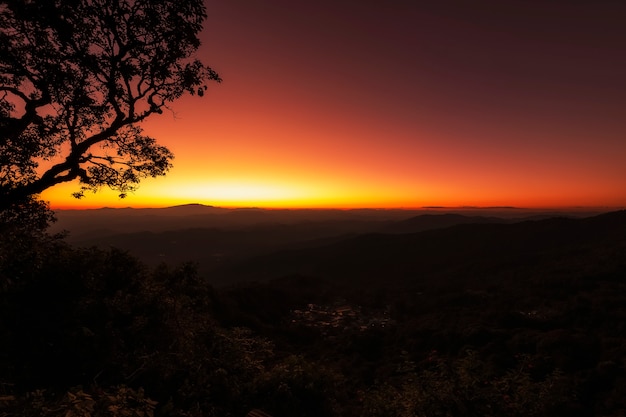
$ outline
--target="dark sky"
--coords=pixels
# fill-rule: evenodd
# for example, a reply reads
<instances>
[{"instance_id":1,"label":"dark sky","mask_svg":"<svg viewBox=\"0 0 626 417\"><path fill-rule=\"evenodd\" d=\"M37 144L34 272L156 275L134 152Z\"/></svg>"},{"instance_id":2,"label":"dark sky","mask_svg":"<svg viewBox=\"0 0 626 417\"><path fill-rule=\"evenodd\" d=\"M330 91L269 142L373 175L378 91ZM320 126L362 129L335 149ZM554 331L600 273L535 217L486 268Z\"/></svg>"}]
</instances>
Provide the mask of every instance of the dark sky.
<instances>
[{"instance_id":1,"label":"dark sky","mask_svg":"<svg viewBox=\"0 0 626 417\"><path fill-rule=\"evenodd\" d=\"M167 180L146 187L146 198L184 202L191 200L226 205L297 206L388 206L417 207L423 205L626 206L626 1L367 1L207 0L209 14L199 56L218 71L225 82L209 89L208 98L183 100L175 105L176 119L167 116L149 123L148 131L168 144L177 155L176 167Z\"/></svg>"}]
</instances>

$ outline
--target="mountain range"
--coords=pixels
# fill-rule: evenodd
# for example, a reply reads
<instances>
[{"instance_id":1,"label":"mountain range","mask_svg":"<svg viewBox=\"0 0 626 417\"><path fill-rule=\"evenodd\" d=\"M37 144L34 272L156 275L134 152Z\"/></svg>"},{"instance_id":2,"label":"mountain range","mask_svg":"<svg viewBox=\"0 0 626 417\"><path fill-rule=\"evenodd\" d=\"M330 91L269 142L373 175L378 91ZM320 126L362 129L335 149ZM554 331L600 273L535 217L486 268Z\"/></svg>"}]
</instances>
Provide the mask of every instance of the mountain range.
<instances>
[{"instance_id":1,"label":"mountain range","mask_svg":"<svg viewBox=\"0 0 626 417\"><path fill-rule=\"evenodd\" d=\"M623 211L600 214L585 211L563 212L503 208L481 209L472 208L410 210L293 210L227 209L197 204L159 209L106 209L57 212L58 221L52 231L69 230L67 240L77 246L116 247L131 252L151 267L163 262L173 265L188 261L197 263L200 272L216 285L228 285L236 282L265 280L293 274L306 275L347 283L382 282L413 283L445 276L448 280L484 274L488 270L520 272L532 268L558 268L559 262L579 268L596 261L599 252L612 252L613 258L623 259L623 251L626 232Z\"/></svg>"}]
</instances>

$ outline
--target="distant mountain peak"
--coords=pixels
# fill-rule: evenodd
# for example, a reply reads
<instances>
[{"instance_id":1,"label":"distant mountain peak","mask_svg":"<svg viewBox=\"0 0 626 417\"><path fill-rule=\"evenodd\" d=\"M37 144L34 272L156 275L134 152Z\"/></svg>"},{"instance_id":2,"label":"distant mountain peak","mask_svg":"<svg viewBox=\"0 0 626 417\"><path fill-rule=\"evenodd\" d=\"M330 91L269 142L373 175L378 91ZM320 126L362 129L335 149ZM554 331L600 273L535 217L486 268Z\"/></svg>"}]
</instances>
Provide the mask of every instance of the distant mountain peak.
<instances>
[{"instance_id":1,"label":"distant mountain peak","mask_svg":"<svg viewBox=\"0 0 626 417\"><path fill-rule=\"evenodd\" d=\"M184 204L166 207L169 208L215 208L215 206L202 204L200 203L186 203L188 204Z\"/></svg>"}]
</instances>

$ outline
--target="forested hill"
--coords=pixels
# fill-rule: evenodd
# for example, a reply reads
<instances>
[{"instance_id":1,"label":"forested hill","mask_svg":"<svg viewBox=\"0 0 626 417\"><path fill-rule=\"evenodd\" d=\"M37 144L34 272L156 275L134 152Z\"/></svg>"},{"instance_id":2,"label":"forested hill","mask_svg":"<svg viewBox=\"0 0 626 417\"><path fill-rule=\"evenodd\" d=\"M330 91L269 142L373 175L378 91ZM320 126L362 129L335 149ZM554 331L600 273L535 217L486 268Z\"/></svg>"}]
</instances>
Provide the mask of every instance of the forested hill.
<instances>
[{"instance_id":1,"label":"forested hill","mask_svg":"<svg viewBox=\"0 0 626 417\"><path fill-rule=\"evenodd\" d=\"M357 236L319 240L219 268L208 275L200 274L192 263L149 267L125 251L115 249L77 248L48 235L16 233L0 234L0 316L9 319L0 321L0 416L108 415L181 416L243 416L257 408L275 417L363 416L368 417L413 415L444 416L586 417L626 415L626 211L586 218L557 218L509 223L472 223L413 233L368 233ZM214 287L215 279L227 285Z\"/></svg>"},{"instance_id":2,"label":"forested hill","mask_svg":"<svg viewBox=\"0 0 626 417\"><path fill-rule=\"evenodd\" d=\"M407 234L368 234L317 247L282 251L223 269L217 276L225 282L271 279L293 274L307 275L337 282L388 286L393 284L414 285L437 283L440 279L464 281L479 278L482 282L505 275L522 276L526 274L549 273L581 273L592 268L598 272L616 262L626 262L626 211L617 211L582 219L556 218L507 224L499 223L483 223L461 224L450 227Z\"/></svg>"},{"instance_id":3,"label":"forested hill","mask_svg":"<svg viewBox=\"0 0 626 417\"><path fill-rule=\"evenodd\" d=\"M231 274L225 280L259 280L255 282L223 289L232 303L227 322L242 324L290 342L289 348L322 359L357 385L364 382L379 388L368 391L363 403L376 402L374 416L399 415L412 409L424 415L466 416L485 415L530 416L617 416L626 413L626 332L626 210L582 219L557 218L508 224L467 224L410 234L369 234L318 247L285 251L256 259L240 267L222 272ZM496 411L501 400L505 407ZM287 324L290 331L280 330Z\"/></svg>"}]
</instances>

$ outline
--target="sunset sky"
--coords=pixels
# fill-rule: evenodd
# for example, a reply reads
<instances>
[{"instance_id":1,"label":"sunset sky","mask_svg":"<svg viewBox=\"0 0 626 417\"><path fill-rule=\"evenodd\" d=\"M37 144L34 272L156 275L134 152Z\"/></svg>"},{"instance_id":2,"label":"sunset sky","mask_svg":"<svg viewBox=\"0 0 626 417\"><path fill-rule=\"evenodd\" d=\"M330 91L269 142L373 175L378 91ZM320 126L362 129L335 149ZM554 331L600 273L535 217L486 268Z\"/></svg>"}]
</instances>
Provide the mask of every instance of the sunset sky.
<instances>
[{"instance_id":1,"label":"sunset sky","mask_svg":"<svg viewBox=\"0 0 626 417\"><path fill-rule=\"evenodd\" d=\"M70 197L77 185L58 186L42 195L55 208L82 207L157 207L189 203L223 206L297 207L420 207L425 206L626 207L626 2L593 0L544 0L406 1L329 0L312 1L274 0L207 0L208 14L198 56L221 75L223 83L210 85L206 97L186 97L172 104L173 112L154 117L144 124L145 132L169 147L176 156L169 176L144 182L137 191L121 201L112 191L88 195L80 201Z\"/></svg>"}]
</instances>

